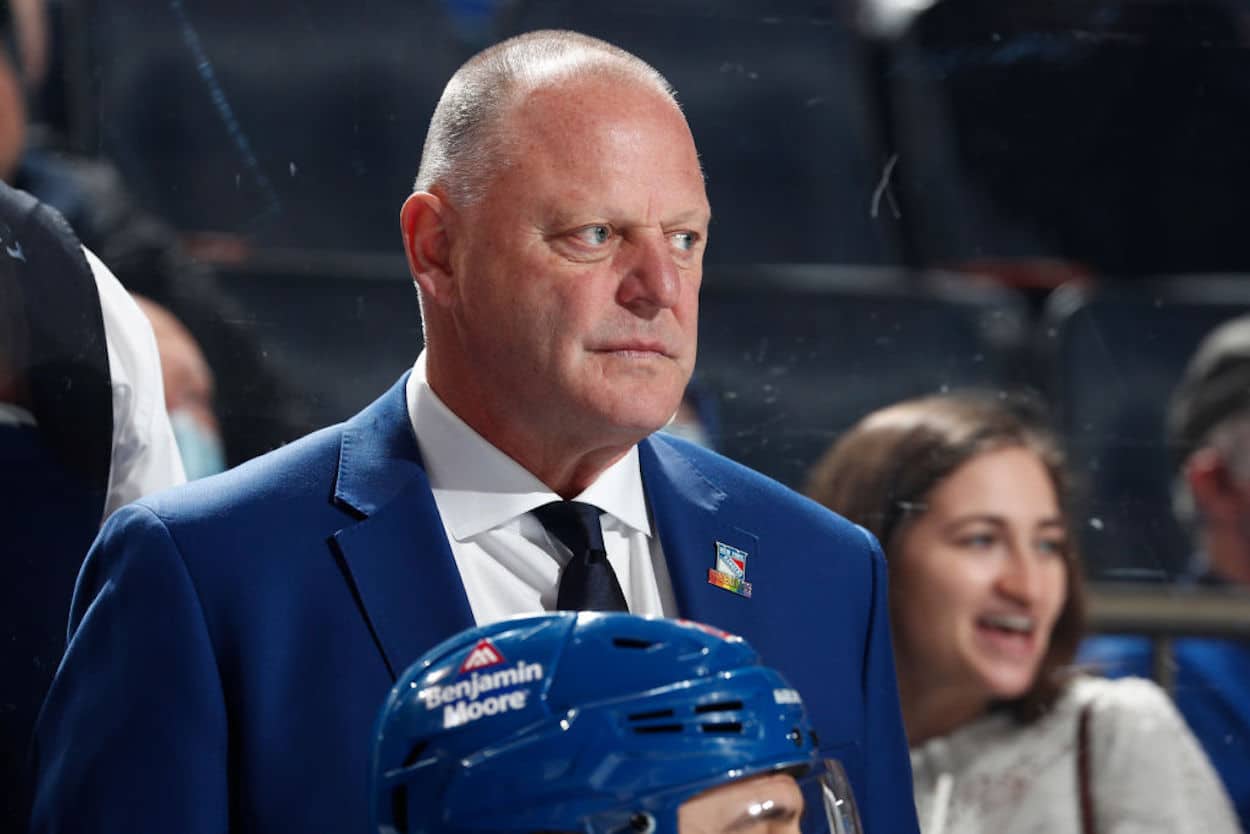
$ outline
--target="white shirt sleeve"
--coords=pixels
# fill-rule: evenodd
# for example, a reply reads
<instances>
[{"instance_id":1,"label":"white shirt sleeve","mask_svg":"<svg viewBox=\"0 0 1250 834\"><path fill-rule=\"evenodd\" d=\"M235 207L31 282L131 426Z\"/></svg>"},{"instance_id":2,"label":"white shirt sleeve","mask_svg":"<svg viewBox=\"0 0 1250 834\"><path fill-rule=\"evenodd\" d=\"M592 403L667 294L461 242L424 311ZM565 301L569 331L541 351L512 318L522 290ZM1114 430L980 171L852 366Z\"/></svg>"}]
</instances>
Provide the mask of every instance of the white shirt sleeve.
<instances>
[{"instance_id":1,"label":"white shirt sleeve","mask_svg":"<svg viewBox=\"0 0 1250 834\"><path fill-rule=\"evenodd\" d=\"M1240 830L1234 810L1218 776L1167 694L1152 681L1134 678L1104 681L1099 692L1091 702L1090 731L1091 784L1098 832L1108 834L1152 834L1156 832L1204 834L1237 834Z\"/></svg>"},{"instance_id":2,"label":"white shirt sleeve","mask_svg":"<svg viewBox=\"0 0 1250 834\"><path fill-rule=\"evenodd\" d=\"M185 482L186 478L166 409L159 355L151 326L133 299L107 267L91 252L84 247L84 252L96 281L102 310L111 379L113 412L113 438L108 490L103 519L123 505L152 492Z\"/></svg>"}]
</instances>

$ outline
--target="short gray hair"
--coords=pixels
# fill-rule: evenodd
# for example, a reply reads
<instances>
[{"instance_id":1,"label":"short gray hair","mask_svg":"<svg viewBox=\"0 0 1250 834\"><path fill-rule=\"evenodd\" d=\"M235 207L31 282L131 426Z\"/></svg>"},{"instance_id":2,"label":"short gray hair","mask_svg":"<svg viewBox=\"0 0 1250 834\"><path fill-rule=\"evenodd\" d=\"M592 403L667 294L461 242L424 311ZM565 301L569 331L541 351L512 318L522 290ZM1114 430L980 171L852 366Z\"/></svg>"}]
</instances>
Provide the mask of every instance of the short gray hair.
<instances>
[{"instance_id":1,"label":"short gray hair","mask_svg":"<svg viewBox=\"0 0 1250 834\"><path fill-rule=\"evenodd\" d=\"M1234 482L1240 485L1250 485L1250 409L1244 409L1225 418L1210 429L1198 442L1197 449L1211 449L1219 456ZM1172 501L1174 514L1181 524L1191 530L1200 523L1199 511L1184 472L1184 461L1173 480Z\"/></svg>"},{"instance_id":2,"label":"short gray hair","mask_svg":"<svg viewBox=\"0 0 1250 834\"><path fill-rule=\"evenodd\" d=\"M1238 483L1250 484L1250 315L1244 314L1218 325L1204 337L1189 360L1181 379L1170 399L1167 417L1167 440L1174 467L1172 496L1174 515L1191 531L1202 522L1185 474L1186 463L1199 449L1210 449L1218 455Z\"/></svg>"},{"instance_id":3,"label":"short gray hair","mask_svg":"<svg viewBox=\"0 0 1250 834\"><path fill-rule=\"evenodd\" d=\"M466 206L480 198L490 177L506 160L498 157L501 143L498 127L507 107L527 92L564 80L593 73L649 87L676 103L675 91L663 76L643 60L607 42L572 31L542 30L516 36L485 49L461 66L447 84L431 118L414 187L415 191L428 191L437 186L442 188L452 200Z\"/></svg>"}]
</instances>

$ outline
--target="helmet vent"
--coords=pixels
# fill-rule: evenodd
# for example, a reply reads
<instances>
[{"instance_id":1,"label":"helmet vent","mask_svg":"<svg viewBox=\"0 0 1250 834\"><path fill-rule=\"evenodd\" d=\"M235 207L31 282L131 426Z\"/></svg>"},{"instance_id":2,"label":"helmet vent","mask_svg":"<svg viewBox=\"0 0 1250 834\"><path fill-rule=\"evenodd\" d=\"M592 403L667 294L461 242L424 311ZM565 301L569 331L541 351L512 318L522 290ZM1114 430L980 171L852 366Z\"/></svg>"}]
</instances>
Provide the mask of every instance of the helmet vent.
<instances>
[{"instance_id":1,"label":"helmet vent","mask_svg":"<svg viewBox=\"0 0 1250 834\"><path fill-rule=\"evenodd\" d=\"M695 714L702 714L714 712L738 711L743 709L743 702L735 700L736 701L715 702L698 705L694 708Z\"/></svg>"},{"instance_id":2,"label":"helmet vent","mask_svg":"<svg viewBox=\"0 0 1250 834\"><path fill-rule=\"evenodd\" d=\"M626 649L639 649L644 650L656 645L656 641L629 637L615 637L612 642L615 647Z\"/></svg>"},{"instance_id":3,"label":"helmet vent","mask_svg":"<svg viewBox=\"0 0 1250 834\"><path fill-rule=\"evenodd\" d=\"M683 729L682 724L657 724L653 725L646 725L634 727L634 731L639 734L681 733Z\"/></svg>"},{"instance_id":4,"label":"helmet vent","mask_svg":"<svg viewBox=\"0 0 1250 834\"><path fill-rule=\"evenodd\" d=\"M728 721L724 722L710 722L702 724L701 728L704 733L713 734L741 734L742 730L742 723L735 721Z\"/></svg>"},{"instance_id":5,"label":"helmet vent","mask_svg":"<svg viewBox=\"0 0 1250 834\"><path fill-rule=\"evenodd\" d=\"M675 713L671 708L630 714L627 718L629 722L635 724L633 731L640 734L679 733L683 730L681 723L673 723ZM669 719L664 723L640 723L643 722L655 722Z\"/></svg>"},{"instance_id":6,"label":"helmet vent","mask_svg":"<svg viewBox=\"0 0 1250 834\"><path fill-rule=\"evenodd\" d=\"M660 718L670 718L674 716L673 709L663 709L645 712L635 713L628 716L628 720L632 722L643 721Z\"/></svg>"}]
</instances>

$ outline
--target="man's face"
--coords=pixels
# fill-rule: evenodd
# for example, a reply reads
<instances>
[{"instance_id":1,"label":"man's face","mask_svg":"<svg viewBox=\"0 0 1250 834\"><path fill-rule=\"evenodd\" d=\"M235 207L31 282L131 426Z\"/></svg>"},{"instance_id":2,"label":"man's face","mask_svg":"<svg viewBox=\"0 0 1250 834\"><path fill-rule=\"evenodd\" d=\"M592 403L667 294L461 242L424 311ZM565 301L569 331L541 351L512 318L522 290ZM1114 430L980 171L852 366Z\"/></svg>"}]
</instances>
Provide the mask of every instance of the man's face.
<instances>
[{"instance_id":1,"label":"man's face","mask_svg":"<svg viewBox=\"0 0 1250 834\"><path fill-rule=\"evenodd\" d=\"M462 363L477 375L472 387L492 400L486 411L518 421L547 437L608 443L632 443L663 425L676 410L695 363L698 294L709 213L701 171L689 129L676 107L656 91L591 77L536 91L515 105L503 119L506 162L476 204L453 211L446 227L455 296L449 310Z\"/></svg>"},{"instance_id":2,"label":"man's face","mask_svg":"<svg viewBox=\"0 0 1250 834\"><path fill-rule=\"evenodd\" d=\"M800 823L804 808L803 794L792 775L780 773L755 777L723 785L703 793L683 803L678 810L678 834L800 834Z\"/></svg>"}]
</instances>

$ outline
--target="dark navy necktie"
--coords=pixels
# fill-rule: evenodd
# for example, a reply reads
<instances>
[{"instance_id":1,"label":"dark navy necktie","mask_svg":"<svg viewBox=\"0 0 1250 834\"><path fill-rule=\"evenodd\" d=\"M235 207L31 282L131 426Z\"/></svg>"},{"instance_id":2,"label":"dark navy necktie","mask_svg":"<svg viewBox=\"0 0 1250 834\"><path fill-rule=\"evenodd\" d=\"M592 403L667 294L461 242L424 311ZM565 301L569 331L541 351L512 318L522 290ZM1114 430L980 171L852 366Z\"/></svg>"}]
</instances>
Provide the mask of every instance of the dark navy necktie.
<instances>
[{"instance_id":1,"label":"dark navy necktie","mask_svg":"<svg viewBox=\"0 0 1250 834\"><path fill-rule=\"evenodd\" d=\"M573 552L561 575L557 595L556 610L629 611L624 595L606 554L600 522L600 510L593 505L572 501L555 501L533 511L545 528Z\"/></svg>"}]
</instances>

